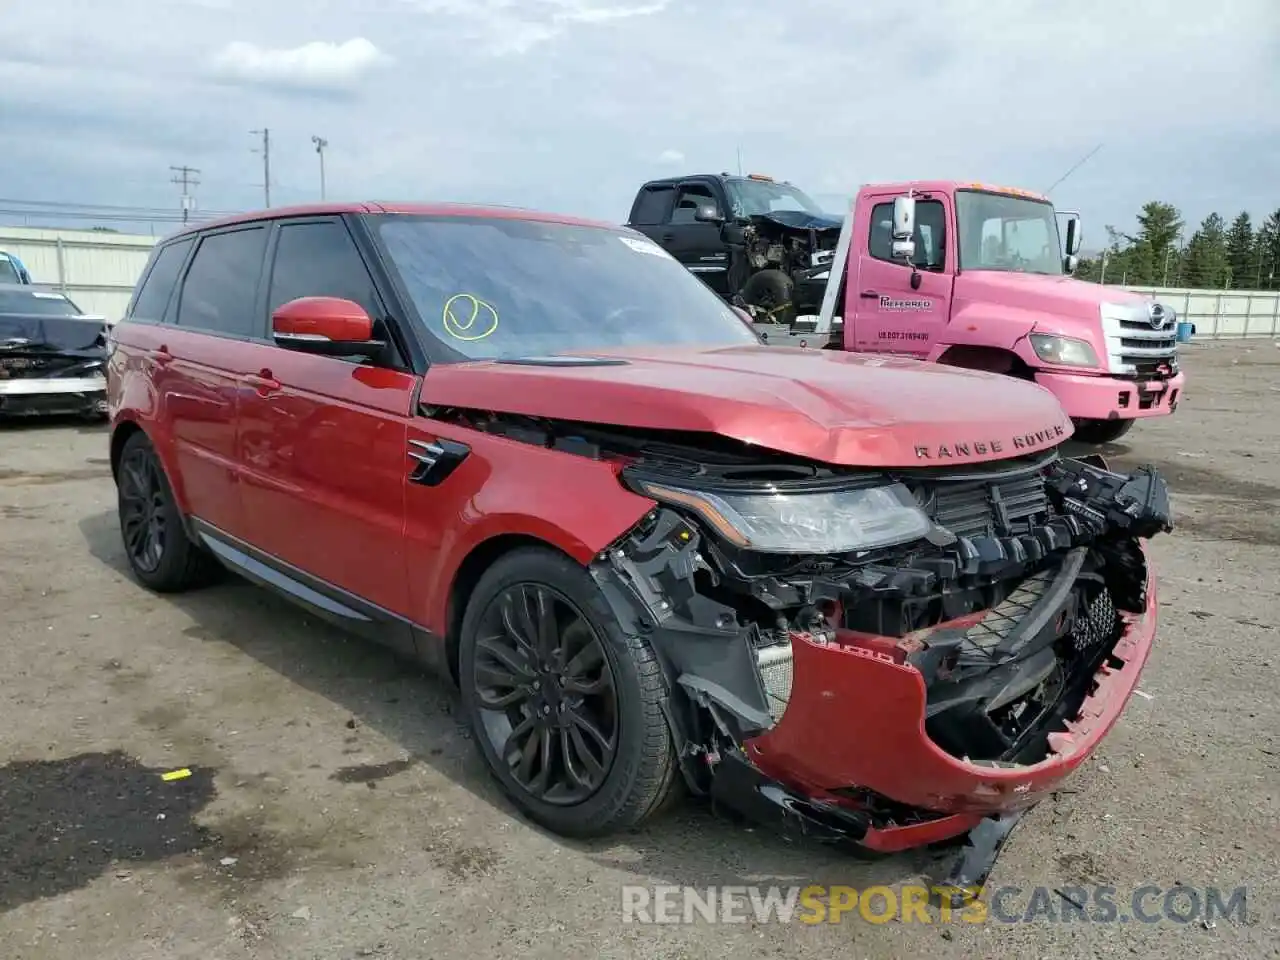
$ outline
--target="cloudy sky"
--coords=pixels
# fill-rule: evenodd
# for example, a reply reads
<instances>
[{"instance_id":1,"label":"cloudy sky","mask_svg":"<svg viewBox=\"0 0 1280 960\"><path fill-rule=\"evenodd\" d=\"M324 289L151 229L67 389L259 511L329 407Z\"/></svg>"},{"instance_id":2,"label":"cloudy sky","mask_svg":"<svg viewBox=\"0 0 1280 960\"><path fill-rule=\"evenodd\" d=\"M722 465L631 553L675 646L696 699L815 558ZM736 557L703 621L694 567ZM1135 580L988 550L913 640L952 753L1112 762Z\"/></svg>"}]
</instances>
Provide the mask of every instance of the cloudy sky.
<instances>
[{"instance_id":1,"label":"cloudy sky","mask_svg":"<svg viewBox=\"0 0 1280 960\"><path fill-rule=\"evenodd\" d=\"M1127 227L1145 199L1174 201L1193 222L1211 210L1264 214L1280 206L1280 2L1276 0L934 0L928 3L840 0L47 0L5 3L0 52L0 198L177 208L171 164L200 168L199 205L209 211L262 205L262 160L250 130L270 128L273 203L316 199L320 180L311 136L326 137L329 197L489 200L624 220L639 182L674 173L736 169L739 147L745 168L789 179L830 204L865 182L930 177L972 179L1045 189L1100 143L1102 148L1052 194L1060 206L1084 211L1086 245L1102 242L1105 222Z\"/></svg>"}]
</instances>

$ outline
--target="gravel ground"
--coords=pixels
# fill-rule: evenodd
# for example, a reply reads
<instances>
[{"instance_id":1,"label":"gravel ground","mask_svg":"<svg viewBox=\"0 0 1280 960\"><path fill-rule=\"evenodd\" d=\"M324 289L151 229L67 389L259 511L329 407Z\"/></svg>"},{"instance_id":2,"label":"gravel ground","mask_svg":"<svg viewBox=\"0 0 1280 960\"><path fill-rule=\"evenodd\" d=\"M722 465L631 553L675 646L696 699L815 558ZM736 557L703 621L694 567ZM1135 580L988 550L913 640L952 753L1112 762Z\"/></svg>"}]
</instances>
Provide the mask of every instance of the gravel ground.
<instances>
[{"instance_id":1,"label":"gravel ground","mask_svg":"<svg viewBox=\"0 0 1280 960\"><path fill-rule=\"evenodd\" d=\"M1021 888L1002 902L1004 916L1036 906L1033 889L1113 885L1123 913L1136 887L1247 888L1248 920L1139 923L1062 922L1062 895L1048 894L1030 923L871 923L853 913L840 923L626 924L620 918L624 885L841 884L859 888L916 881L929 864L920 856L864 862L734 825L691 801L645 831L612 843L570 844L516 819L488 782L444 687L389 654L317 623L282 601L237 580L181 597L153 597L129 579L119 542L104 430L64 423L0 427L0 613L6 628L0 658L0 954L5 958L377 958L761 956L791 958L861 957L1278 956L1277 684L1280 526L1280 345L1266 340L1187 349L1191 393L1176 416L1140 425L1107 453L1124 466L1153 461L1173 488L1179 529L1153 545L1161 580L1161 631L1141 688L1115 731L1064 791L1022 820L996 867L991 886ZM178 767L192 775L167 783L160 774Z\"/></svg>"}]
</instances>

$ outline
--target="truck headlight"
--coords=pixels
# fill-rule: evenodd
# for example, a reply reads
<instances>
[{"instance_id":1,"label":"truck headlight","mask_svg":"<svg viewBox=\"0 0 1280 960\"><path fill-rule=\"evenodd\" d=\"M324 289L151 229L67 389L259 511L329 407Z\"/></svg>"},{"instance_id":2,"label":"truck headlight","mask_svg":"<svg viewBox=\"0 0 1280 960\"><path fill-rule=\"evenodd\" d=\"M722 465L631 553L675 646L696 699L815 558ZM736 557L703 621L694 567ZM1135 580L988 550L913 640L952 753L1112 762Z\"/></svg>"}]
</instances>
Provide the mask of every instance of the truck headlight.
<instances>
[{"instance_id":1,"label":"truck headlight","mask_svg":"<svg viewBox=\"0 0 1280 960\"><path fill-rule=\"evenodd\" d=\"M1050 363L1082 367L1098 367L1098 358L1092 346L1087 341L1047 334L1030 334L1029 339L1038 359Z\"/></svg>"},{"instance_id":2,"label":"truck headlight","mask_svg":"<svg viewBox=\"0 0 1280 960\"><path fill-rule=\"evenodd\" d=\"M809 493L737 493L700 491L636 478L633 482L637 490L659 501L688 508L697 514L728 542L745 550L783 554L820 554L862 551L904 543L924 537L933 528L930 520L905 486L897 483L868 488Z\"/></svg>"}]
</instances>

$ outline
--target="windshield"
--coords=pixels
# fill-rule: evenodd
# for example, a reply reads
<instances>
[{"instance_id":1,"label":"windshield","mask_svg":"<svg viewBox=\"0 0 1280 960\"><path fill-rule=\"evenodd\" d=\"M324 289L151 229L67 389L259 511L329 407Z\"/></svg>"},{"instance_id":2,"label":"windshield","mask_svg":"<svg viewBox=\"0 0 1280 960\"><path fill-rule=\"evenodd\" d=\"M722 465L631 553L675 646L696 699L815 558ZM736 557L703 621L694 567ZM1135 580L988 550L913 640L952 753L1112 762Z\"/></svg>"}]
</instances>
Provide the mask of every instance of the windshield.
<instances>
[{"instance_id":1,"label":"windshield","mask_svg":"<svg viewBox=\"0 0 1280 960\"><path fill-rule=\"evenodd\" d=\"M815 202L800 190L787 184L742 178L730 178L725 181L734 216L740 218L786 211L798 211L819 214L824 212Z\"/></svg>"},{"instance_id":2,"label":"windshield","mask_svg":"<svg viewBox=\"0 0 1280 960\"><path fill-rule=\"evenodd\" d=\"M72 302L61 294L25 289L23 290L0 290L0 314L19 314L53 316L78 316L82 313Z\"/></svg>"},{"instance_id":3,"label":"windshield","mask_svg":"<svg viewBox=\"0 0 1280 960\"><path fill-rule=\"evenodd\" d=\"M413 304L432 335L460 359L510 359L650 345L730 345L759 343L752 331L718 296L657 245L639 235L612 229L515 219L389 215L376 218L376 229Z\"/></svg>"},{"instance_id":4,"label":"windshield","mask_svg":"<svg viewBox=\"0 0 1280 960\"><path fill-rule=\"evenodd\" d=\"M959 252L960 269L1063 275L1064 269L1055 211L1050 203L1018 197L966 190L956 192L958 227L960 235Z\"/></svg>"}]
</instances>

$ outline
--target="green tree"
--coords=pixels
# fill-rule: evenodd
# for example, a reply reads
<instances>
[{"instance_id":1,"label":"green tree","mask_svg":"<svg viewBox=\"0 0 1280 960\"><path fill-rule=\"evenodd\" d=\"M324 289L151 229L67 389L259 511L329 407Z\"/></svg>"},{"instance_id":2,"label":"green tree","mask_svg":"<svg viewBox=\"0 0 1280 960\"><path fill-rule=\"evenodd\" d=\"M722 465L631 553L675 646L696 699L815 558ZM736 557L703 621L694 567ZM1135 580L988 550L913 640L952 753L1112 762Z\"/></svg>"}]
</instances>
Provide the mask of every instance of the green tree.
<instances>
[{"instance_id":1,"label":"green tree","mask_svg":"<svg viewBox=\"0 0 1280 960\"><path fill-rule=\"evenodd\" d=\"M1253 268L1256 264L1255 238L1250 215L1247 211L1242 211L1234 220L1227 233L1226 243L1231 273L1231 287L1239 289L1249 289L1255 285L1255 276Z\"/></svg>"},{"instance_id":2,"label":"green tree","mask_svg":"<svg viewBox=\"0 0 1280 960\"><path fill-rule=\"evenodd\" d=\"M1178 284L1197 288L1218 289L1227 287L1231 279L1230 258L1227 241L1227 230L1224 218L1215 212L1207 216L1193 235L1182 260Z\"/></svg>"},{"instance_id":3,"label":"green tree","mask_svg":"<svg viewBox=\"0 0 1280 960\"><path fill-rule=\"evenodd\" d=\"M1254 285L1260 289L1275 289L1280 281L1280 209L1277 209L1262 225L1256 234L1254 260Z\"/></svg>"}]
</instances>

